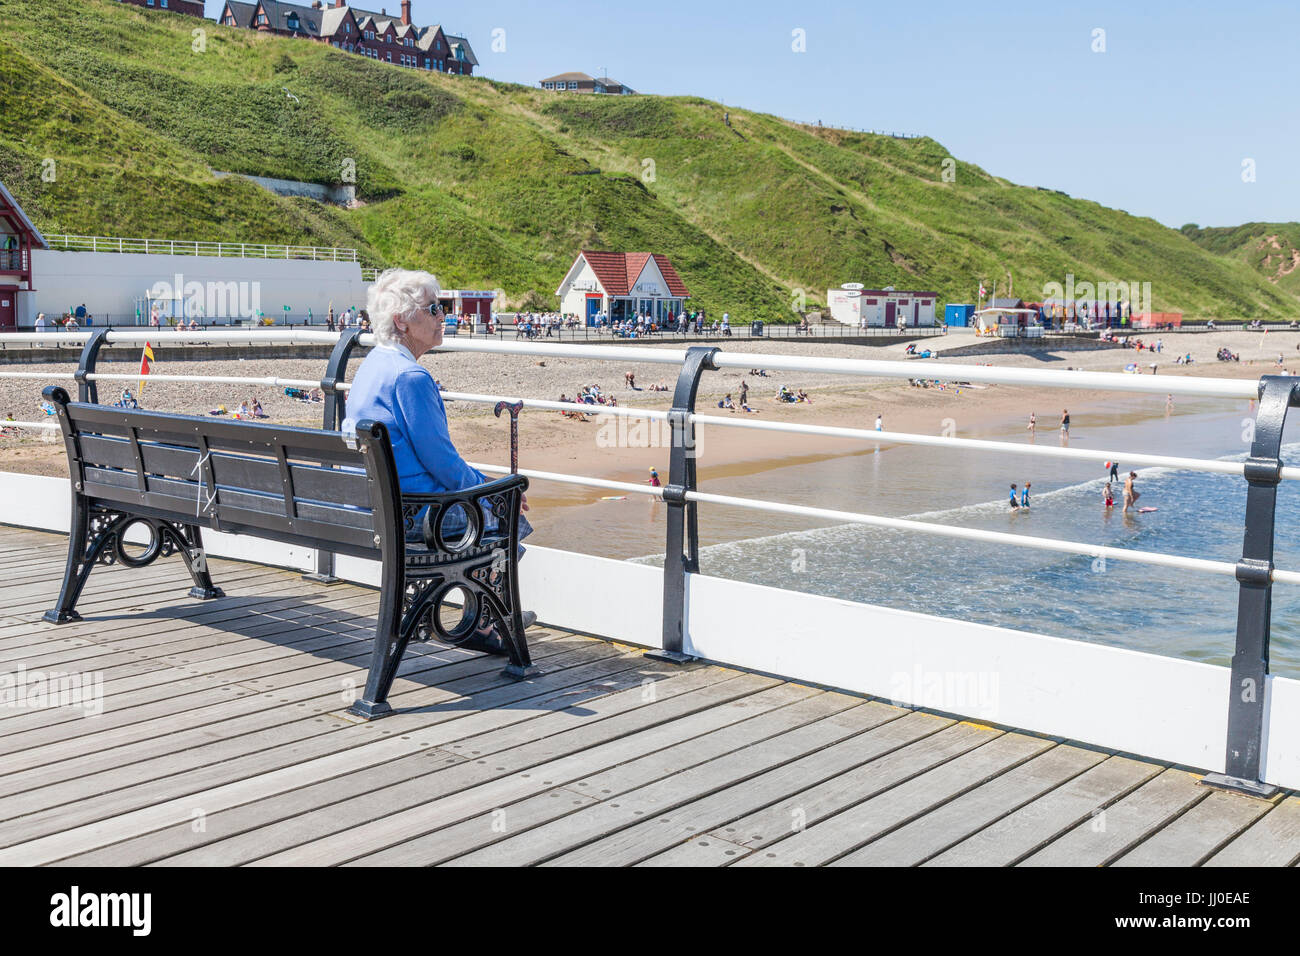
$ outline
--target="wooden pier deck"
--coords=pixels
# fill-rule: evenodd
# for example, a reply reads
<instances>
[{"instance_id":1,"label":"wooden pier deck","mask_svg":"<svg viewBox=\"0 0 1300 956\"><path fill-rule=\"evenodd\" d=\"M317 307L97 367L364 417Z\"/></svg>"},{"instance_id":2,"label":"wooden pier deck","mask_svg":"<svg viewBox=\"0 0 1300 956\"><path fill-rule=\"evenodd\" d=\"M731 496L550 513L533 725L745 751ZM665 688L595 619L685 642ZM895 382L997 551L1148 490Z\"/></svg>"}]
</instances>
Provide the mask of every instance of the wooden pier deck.
<instances>
[{"instance_id":1,"label":"wooden pier deck","mask_svg":"<svg viewBox=\"0 0 1300 956\"><path fill-rule=\"evenodd\" d=\"M319 586L281 569L213 560L213 576L229 596L213 602L192 601L179 559L164 559L144 569L97 568L79 607L86 620L57 628L39 620L54 601L65 557L65 537L0 528L0 674L90 673L102 678L102 714L88 715L79 707L0 706L0 863L11 865L492 865L1290 865L1300 856L1300 799L1290 793L1268 802L1200 787L1192 772L1025 733L985 726L701 662L679 667L646 659L638 649L539 626L529 632L543 675L522 683L504 677L499 659L432 645L416 647L393 688L394 716L366 725L344 715L368 663L376 592L348 585Z\"/></svg>"}]
</instances>

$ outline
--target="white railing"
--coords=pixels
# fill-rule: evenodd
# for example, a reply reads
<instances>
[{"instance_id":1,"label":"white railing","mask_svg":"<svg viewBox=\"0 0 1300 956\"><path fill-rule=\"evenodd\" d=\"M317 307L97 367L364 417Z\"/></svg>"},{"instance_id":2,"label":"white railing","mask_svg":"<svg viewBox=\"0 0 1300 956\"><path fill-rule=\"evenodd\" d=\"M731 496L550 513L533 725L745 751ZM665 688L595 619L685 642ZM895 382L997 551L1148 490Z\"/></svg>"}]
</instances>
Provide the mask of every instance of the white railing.
<instances>
[{"instance_id":1,"label":"white railing","mask_svg":"<svg viewBox=\"0 0 1300 956\"><path fill-rule=\"evenodd\" d=\"M46 235L46 240L51 249L62 251L153 254L269 259L291 259L342 262L358 262L358 250L349 248L304 246L257 243L60 235Z\"/></svg>"}]
</instances>

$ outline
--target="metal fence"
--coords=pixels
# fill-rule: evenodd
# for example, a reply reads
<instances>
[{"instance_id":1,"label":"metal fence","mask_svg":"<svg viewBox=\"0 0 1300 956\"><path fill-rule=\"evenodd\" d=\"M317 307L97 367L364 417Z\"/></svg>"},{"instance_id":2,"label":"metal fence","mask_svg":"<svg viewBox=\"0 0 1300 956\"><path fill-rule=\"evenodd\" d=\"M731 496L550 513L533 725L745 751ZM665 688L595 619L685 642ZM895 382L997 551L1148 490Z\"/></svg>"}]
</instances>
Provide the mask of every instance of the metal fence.
<instances>
[{"instance_id":1,"label":"metal fence","mask_svg":"<svg viewBox=\"0 0 1300 956\"><path fill-rule=\"evenodd\" d=\"M153 254L269 259L290 259L339 262L359 262L356 249L347 248L303 246L233 242L61 235L47 235L46 240L51 249L65 251Z\"/></svg>"}]
</instances>

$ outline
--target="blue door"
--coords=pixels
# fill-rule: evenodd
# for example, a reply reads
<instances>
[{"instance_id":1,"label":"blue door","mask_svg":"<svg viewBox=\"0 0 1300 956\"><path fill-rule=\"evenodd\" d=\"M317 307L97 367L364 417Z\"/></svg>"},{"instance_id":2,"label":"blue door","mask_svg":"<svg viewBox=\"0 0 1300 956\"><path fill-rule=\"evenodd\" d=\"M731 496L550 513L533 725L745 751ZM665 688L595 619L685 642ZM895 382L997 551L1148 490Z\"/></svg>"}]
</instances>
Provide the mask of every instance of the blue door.
<instances>
[{"instance_id":1,"label":"blue door","mask_svg":"<svg viewBox=\"0 0 1300 956\"><path fill-rule=\"evenodd\" d=\"M598 297L588 297L586 300L586 322L587 326L594 326L596 322L596 316L599 314L601 299Z\"/></svg>"}]
</instances>

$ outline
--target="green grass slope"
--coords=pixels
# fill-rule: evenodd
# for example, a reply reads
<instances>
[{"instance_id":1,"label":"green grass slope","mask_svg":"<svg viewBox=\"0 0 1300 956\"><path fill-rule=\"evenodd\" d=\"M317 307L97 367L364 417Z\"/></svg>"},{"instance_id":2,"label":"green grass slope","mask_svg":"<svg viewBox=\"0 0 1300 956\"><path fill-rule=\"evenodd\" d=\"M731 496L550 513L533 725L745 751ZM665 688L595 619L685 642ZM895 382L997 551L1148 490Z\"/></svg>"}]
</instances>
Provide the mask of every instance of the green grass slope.
<instances>
[{"instance_id":1,"label":"green grass slope","mask_svg":"<svg viewBox=\"0 0 1300 956\"><path fill-rule=\"evenodd\" d=\"M234 30L184 16L97 0L0 0L6 30L0 46L0 174L42 228L52 232L356 246L369 263L429 267L448 285L503 289L511 302L550 297L578 248L660 251L672 258L701 306L742 318L790 319L801 289L810 308L843 281L937 290L944 301L971 301L980 280L1004 289L1010 271L1017 295L1037 299L1047 281L1150 281L1156 307L1215 316L1281 316L1300 311L1291 289L1262 275L1242 255L1221 254L1176 230L1059 193L1013 185L955 159L931 139L903 140L809 127L731 107L726 126L720 105L698 98L564 96L488 79L421 74L303 41ZM337 184L354 170L360 207L347 210L272 195L239 178L215 178L213 170Z\"/></svg>"},{"instance_id":2,"label":"green grass slope","mask_svg":"<svg viewBox=\"0 0 1300 956\"><path fill-rule=\"evenodd\" d=\"M1252 223L1234 227L1215 227L1203 228L1193 225L1184 226L1181 232L1202 247L1216 254L1237 259L1244 262L1276 287L1293 295L1300 296L1300 222L1270 223Z\"/></svg>"}]
</instances>

